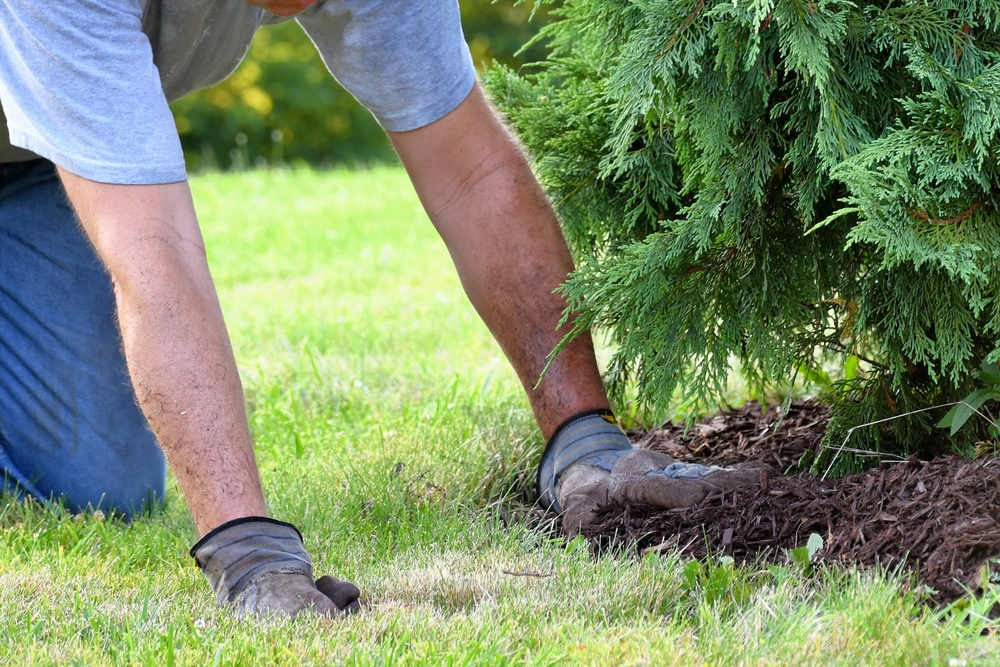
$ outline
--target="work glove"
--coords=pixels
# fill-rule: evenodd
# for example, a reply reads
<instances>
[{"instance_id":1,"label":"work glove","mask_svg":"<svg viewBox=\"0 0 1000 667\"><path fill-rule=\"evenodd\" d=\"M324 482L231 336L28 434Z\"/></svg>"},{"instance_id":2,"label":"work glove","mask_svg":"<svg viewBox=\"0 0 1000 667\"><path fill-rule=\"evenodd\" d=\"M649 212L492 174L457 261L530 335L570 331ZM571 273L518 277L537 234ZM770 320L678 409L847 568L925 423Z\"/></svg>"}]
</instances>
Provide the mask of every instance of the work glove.
<instances>
[{"instance_id":1,"label":"work glove","mask_svg":"<svg viewBox=\"0 0 1000 667\"><path fill-rule=\"evenodd\" d=\"M247 517L224 523L207 534L192 547L190 553L207 578L220 606L232 606L237 613L251 614L260 618L285 616L295 618L304 608L331 618L361 611L360 591L354 584L325 576L313 582L311 558L304 548L301 535L294 525L263 517Z\"/></svg>"},{"instance_id":2,"label":"work glove","mask_svg":"<svg viewBox=\"0 0 1000 667\"><path fill-rule=\"evenodd\" d=\"M568 535L574 535L595 522L597 509L609 503L649 505L669 509L694 506L711 495L761 484L762 476L773 476L774 470L767 464L752 462L729 468L681 462L663 453L634 449L609 411L590 411L573 417L557 429L547 444L538 472L537 487L540 505L562 514L563 528Z\"/></svg>"}]
</instances>

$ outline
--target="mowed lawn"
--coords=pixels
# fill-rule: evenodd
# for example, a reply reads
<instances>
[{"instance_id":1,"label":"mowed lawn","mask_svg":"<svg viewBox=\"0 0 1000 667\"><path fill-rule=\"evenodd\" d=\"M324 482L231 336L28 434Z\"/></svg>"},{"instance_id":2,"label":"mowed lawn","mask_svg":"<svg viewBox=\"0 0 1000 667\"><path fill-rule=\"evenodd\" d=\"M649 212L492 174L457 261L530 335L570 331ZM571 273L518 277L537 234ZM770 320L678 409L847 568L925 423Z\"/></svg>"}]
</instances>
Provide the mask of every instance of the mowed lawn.
<instances>
[{"instance_id":1,"label":"mowed lawn","mask_svg":"<svg viewBox=\"0 0 1000 667\"><path fill-rule=\"evenodd\" d=\"M401 170L358 172L265 172L197 177L192 181L209 253L243 378L257 453L272 514L300 526L319 573L329 573L355 580L373 604L370 612L345 620L253 621L219 610L187 551L197 536L174 484L165 511L128 525L5 500L0 503L0 661L4 664L315 665L997 665L1000 645L988 624L926 609L898 576L842 570L805 574L789 568L734 569L722 560L699 573L671 554L592 558L585 545L526 528L516 517L520 494L530 485L542 442L512 372L464 296L448 257Z\"/></svg>"}]
</instances>

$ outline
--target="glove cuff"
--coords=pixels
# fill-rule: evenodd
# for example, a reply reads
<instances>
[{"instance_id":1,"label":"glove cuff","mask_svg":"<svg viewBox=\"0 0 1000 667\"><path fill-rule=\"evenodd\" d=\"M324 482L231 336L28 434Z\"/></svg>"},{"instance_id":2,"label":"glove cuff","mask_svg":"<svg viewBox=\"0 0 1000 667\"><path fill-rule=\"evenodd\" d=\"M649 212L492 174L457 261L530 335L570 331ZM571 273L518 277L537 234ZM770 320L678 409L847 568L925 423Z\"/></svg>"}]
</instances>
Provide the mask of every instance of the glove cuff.
<instances>
[{"instance_id":1,"label":"glove cuff","mask_svg":"<svg viewBox=\"0 0 1000 667\"><path fill-rule=\"evenodd\" d=\"M208 533L191 548L190 553L205 576L216 595L217 602L222 605L234 602L252 584L264 577L274 574L303 574L312 578L312 561L304 547L301 534L294 525L265 517L245 517L222 524Z\"/></svg>"},{"instance_id":2,"label":"glove cuff","mask_svg":"<svg viewBox=\"0 0 1000 667\"><path fill-rule=\"evenodd\" d=\"M549 440L543 453L536 478L536 487L539 505L557 512L562 512L556 497L556 489L561 475L571 466L583 460L633 449L630 442L618 425L611 410L601 409L583 412L570 418L558 427Z\"/></svg>"}]
</instances>

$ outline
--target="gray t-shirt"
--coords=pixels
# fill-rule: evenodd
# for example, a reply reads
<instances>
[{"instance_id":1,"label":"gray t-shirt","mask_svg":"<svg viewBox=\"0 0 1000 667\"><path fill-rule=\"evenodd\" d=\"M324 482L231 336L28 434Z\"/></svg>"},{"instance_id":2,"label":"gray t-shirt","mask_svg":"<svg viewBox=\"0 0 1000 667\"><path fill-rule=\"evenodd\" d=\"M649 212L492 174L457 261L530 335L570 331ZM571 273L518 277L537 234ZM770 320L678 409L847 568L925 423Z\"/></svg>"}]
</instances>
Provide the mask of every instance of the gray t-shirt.
<instances>
[{"instance_id":1,"label":"gray t-shirt","mask_svg":"<svg viewBox=\"0 0 1000 667\"><path fill-rule=\"evenodd\" d=\"M0 100L10 133L9 142L0 131L0 161L23 160L36 153L85 178L106 183L141 184L176 182L186 178L181 149L167 102L226 78L241 62L258 27L283 20L242 0L77 0L69 3L44 0L0 0ZM369 110L387 131L405 131L426 125L448 114L469 94L475 79L473 63L462 34L457 0L321 0L296 17L317 47L331 74Z\"/></svg>"}]
</instances>

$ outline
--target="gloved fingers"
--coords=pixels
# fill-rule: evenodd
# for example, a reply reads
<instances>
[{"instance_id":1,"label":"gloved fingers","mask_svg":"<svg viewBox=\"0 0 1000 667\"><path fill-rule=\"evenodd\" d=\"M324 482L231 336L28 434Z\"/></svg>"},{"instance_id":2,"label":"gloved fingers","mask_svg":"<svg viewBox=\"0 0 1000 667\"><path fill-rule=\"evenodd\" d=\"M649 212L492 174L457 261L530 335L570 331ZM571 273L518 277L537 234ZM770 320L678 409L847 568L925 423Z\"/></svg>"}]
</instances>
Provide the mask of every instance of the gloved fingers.
<instances>
[{"instance_id":1,"label":"gloved fingers","mask_svg":"<svg viewBox=\"0 0 1000 667\"><path fill-rule=\"evenodd\" d=\"M712 471L703 478L704 482L710 483L728 492L744 487L749 488L755 485L760 485L762 474L767 478L778 476L776 472L769 464L761 462L747 462L734 468Z\"/></svg>"},{"instance_id":2,"label":"gloved fingers","mask_svg":"<svg viewBox=\"0 0 1000 667\"><path fill-rule=\"evenodd\" d=\"M287 616L294 619L301 611L308 609L319 615L336 618L342 615L343 611L337 607L332 599L320 591L309 576L297 573L268 575L254 583L244 595L245 609L260 617Z\"/></svg>"},{"instance_id":3,"label":"gloved fingers","mask_svg":"<svg viewBox=\"0 0 1000 667\"><path fill-rule=\"evenodd\" d=\"M701 480L717 473L734 473L736 478L757 479L762 471L769 476L775 476L775 470L766 463L753 461L744 463L732 468L723 468L716 466L678 461L668 455L648 450L633 450L621 457L612 469L612 476L617 477L640 476L644 475L689 480ZM721 475L724 479L727 475Z\"/></svg>"},{"instance_id":4,"label":"gloved fingers","mask_svg":"<svg viewBox=\"0 0 1000 667\"><path fill-rule=\"evenodd\" d=\"M772 476L775 470L764 463L752 462L728 469L678 461L668 455L648 450L632 450L617 457L610 473L600 466L589 465L586 460L572 466L563 473L557 488L557 500L563 514L563 529L569 535L574 535L596 522L598 509L610 502L625 504L643 504L668 509L690 507L699 504L711 495L760 485L762 474Z\"/></svg>"},{"instance_id":5,"label":"gloved fingers","mask_svg":"<svg viewBox=\"0 0 1000 667\"><path fill-rule=\"evenodd\" d=\"M357 586L350 582L325 575L315 581L316 588L330 599L338 609L348 614L361 611L365 606L360 599L361 593Z\"/></svg>"},{"instance_id":6,"label":"gloved fingers","mask_svg":"<svg viewBox=\"0 0 1000 667\"><path fill-rule=\"evenodd\" d=\"M714 491L720 490L712 484L699 480L676 479L650 475L612 479L610 498L616 502L623 504L644 504L667 509L673 509L693 506L699 503Z\"/></svg>"},{"instance_id":7,"label":"gloved fingers","mask_svg":"<svg viewBox=\"0 0 1000 667\"><path fill-rule=\"evenodd\" d=\"M675 461L671 457L653 452L637 450L624 456L612 471L609 497L618 503L640 503L668 509L688 507L698 504L711 494L733 491L740 488L750 488L760 484L761 475L773 475L774 471L768 464L752 462L729 469Z\"/></svg>"}]
</instances>

